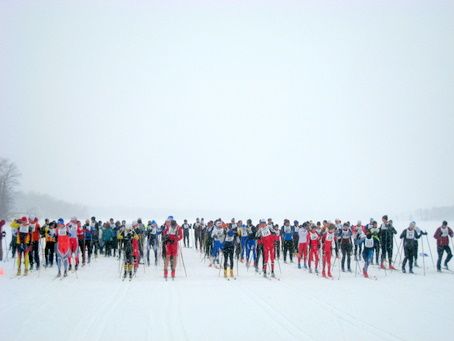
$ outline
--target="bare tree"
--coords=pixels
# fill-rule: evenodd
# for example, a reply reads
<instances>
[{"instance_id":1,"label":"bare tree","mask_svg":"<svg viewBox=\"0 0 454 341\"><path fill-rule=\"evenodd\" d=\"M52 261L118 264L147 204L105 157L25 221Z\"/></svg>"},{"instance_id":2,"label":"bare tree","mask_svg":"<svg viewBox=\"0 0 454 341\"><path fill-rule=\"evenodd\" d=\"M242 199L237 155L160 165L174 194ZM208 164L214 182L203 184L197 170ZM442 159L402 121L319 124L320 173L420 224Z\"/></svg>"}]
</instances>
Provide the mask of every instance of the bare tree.
<instances>
[{"instance_id":1,"label":"bare tree","mask_svg":"<svg viewBox=\"0 0 454 341\"><path fill-rule=\"evenodd\" d=\"M11 215L14 204L14 198L15 188L19 185L19 181L20 173L16 165L8 160L4 158L0 158L0 218L4 218L8 219Z\"/></svg>"}]
</instances>

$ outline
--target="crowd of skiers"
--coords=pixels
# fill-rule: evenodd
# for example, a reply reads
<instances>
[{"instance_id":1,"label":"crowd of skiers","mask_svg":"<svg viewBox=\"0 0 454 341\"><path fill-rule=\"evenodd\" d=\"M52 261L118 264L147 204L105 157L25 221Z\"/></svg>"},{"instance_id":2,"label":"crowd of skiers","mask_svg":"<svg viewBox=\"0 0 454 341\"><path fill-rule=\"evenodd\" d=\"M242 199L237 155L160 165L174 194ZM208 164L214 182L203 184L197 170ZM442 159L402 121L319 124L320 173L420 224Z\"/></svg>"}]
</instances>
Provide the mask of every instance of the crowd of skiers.
<instances>
[{"instance_id":1,"label":"crowd of skiers","mask_svg":"<svg viewBox=\"0 0 454 341\"><path fill-rule=\"evenodd\" d=\"M365 226L359 221L354 225L339 220L318 222L307 221L301 224L295 220L292 226L287 218L281 227L270 219L261 219L256 226L249 218L244 225L241 220L232 219L228 224L219 219L206 222L198 217L192 225L185 219L181 227L171 215L161 226L154 220L144 224L140 218L130 224L112 219L102 222L93 217L83 223L73 216L67 223L61 218L55 221L45 219L42 226L36 217L22 217L11 222L12 237L9 245L13 258L17 255L17 275L27 274L29 270L51 267L56 263L58 271L57 277L66 277L69 270L77 271L79 267L91 262L92 258L102 254L107 257L118 257L121 261L121 277L132 279L141 263L149 265L152 260L156 266L162 256L164 264L163 275L167 280L170 266L170 278L175 279L177 260L181 252L179 248L181 239L184 247L190 247L190 231L193 230L195 248L201 252L204 260L208 260L209 265L224 270L224 278L234 277L234 261L245 263L247 270L252 265L256 272L275 277L275 262L282 258L284 262L297 263L298 267L318 274L320 269L323 277L332 277L333 262L339 258L341 271L352 272L352 257L356 262L363 261L362 271L364 277L368 277L368 266L375 263L382 269L396 270L393 261L393 246L398 246L398 252L403 252L402 270L405 274L407 262L410 274L417 267L419 239L428 233L418 228L413 221L401 232L398 244L393 223L385 214L379 224L372 218ZM441 272L443 255L447 255L443 263L445 270L452 256L450 241L454 232L444 220L434 234L437 244L438 258L436 268ZM0 220L0 238L5 238L5 220ZM0 239L0 260L4 257Z\"/></svg>"}]
</instances>

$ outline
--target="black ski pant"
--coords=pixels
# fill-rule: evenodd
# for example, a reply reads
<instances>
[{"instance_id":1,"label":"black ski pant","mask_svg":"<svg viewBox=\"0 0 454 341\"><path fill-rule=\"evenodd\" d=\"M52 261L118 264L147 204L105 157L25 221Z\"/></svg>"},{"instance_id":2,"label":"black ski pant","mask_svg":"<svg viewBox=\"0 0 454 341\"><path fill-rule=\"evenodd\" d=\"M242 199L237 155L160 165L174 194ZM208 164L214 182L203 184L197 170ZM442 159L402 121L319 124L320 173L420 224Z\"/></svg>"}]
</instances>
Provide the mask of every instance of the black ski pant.
<instances>
[{"instance_id":1,"label":"black ski pant","mask_svg":"<svg viewBox=\"0 0 454 341\"><path fill-rule=\"evenodd\" d=\"M402 263L402 269L405 270L405 267L408 259L409 265L409 270L411 271L413 268L413 264L416 252L417 246L418 245L409 245L404 247L404 259Z\"/></svg>"},{"instance_id":2,"label":"black ski pant","mask_svg":"<svg viewBox=\"0 0 454 341\"><path fill-rule=\"evenodd\" d=\"M352 244L350 243L341 243L341 250L342 256L341 263L341 267L344 272L345 268L345 260L347 260L347 267L350 272L351 268L351 260Z\"/></svg>"},{"instance_id":3,"label":"black ski pant","mask_svg":"<svg viewBox=\"0 0 454 341\"><path fill-rule=\"evenodd\" d=\"M257 244L256 256L256 260L254 265L257 270L260 259L261 255L263 258L263 245L261 244ZM262 262L263 263L263 259ZM262 265L263 268L263 264Z\"/></svg>"},{"instance_id":4,"label":"black ski pant","mask_svg":"<svg viewBox=\"0 0 454 341\"><path fill-rule=\"evenodd\" d=\"M381 243L381 262L383 263L386 258L387 255L388 257L388 261L390 266L392 264L393 246L393 240L391 239L389 240Z\"/></svg>"},{"instance_id":5,"label":"black ski pant","mask_svg":"<svg viewBox=\"0 0 454 341\"><path fill-rule=\"evenodd\" d=\"M86 262L86 244L84 239L78 239L78 243L79 247L82 257L82 264L84 265Z\"/></svg>"},{"instance_id":6,"label":"black ski pant","mask_svg":"<svg viewBox=\"0 0 454 341\"><path fill-rule=\"evenodd\" d=\"M184 243L184 247L188 247L190 246L189 243L189 229L184 229L184 234L183 239Z\"/></svg>"},{"instance_id":7,"label":"black ski pant","mask_svg":"<svg viewBox=\"0 0 454 341\"><path fill-rule=\"evenodd\" d=\"M227 244L229 245L225 245L223 249L224 261L224 270L226 270L228 265L228 263L230 263L229 265L230 269L234 270L233 269L233 258L234 248L233 244Z\"/></svg>"},{"instance_id":8,"label":"black ski pant","mask_svg":"<svg viewBox=\"0 0 454 341\"><path fill-rule=\"evenodd\" d=\"M290 260L291 261L293 261L293 240L284 240L283 243L283 258L285 263L287 256L287 252L289 252Z\"/></svg>"},{"instance_id":9,"label":"black ski pant","mask_svg":"<svg viewBox=\"0 0 454 341\"><path fill-rule=\"evenodd\" d=\"M34 264L36 265L36 269L39 269L40 264L39 251L39 241L33 241L32 243L31 241L30 251L28 255L29 257L30 266L32 269Z\"/></svg>"},{"instance_id":10,"label":"black ski pant","mask_svg":"<svg viewBox=\"0 0 454 341\"><path fill-rule=\"evenodd\" d=\"M446 251L447 255L447 256L444 262L444 264L446 267L449 261L450 261L452 257L452 253L450 248L449 245L444 245L446 246L438 246L437 249L438 256L437 265L437 270L441 270L441 264L444 251Z\"/></svg>"},{"instance_id":11,"label":"black ski pant","mask_svg":"<svg viewBox=\"0 0 454 341\"><path fill-rule=\"evenodd\" d=\"M46 267L49 266L53 266L54 257L55 251L55 242L51 241L46 241L45 250L45 263Z\"/></svg>"}]
</instances>

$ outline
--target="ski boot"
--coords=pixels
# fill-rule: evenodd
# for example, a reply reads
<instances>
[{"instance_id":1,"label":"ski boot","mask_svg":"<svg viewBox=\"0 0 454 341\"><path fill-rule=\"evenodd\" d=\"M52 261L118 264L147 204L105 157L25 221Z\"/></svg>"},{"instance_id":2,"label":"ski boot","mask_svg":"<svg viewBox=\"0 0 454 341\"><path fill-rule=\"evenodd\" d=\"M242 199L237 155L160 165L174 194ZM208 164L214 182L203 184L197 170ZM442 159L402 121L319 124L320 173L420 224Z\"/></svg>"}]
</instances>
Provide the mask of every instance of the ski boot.
<instances>
[{"instance_id":1,"label":"ski boot","mask_svg":"<svg viewBox=\"0 0 454 341\"><path fill-rule=\"evenodd\" d=\"M123 278L123 280L126 279L127 275L127 273L128 272L124 271Z\"/></svg>"},{"instance_id":2,"label":"ski boot","mask_svg":"<svg viewBox=\"0 0 454 341\"><path fill-rule=\"evenodd\" d=\"M406 273L406 270L403 266L402 271L404 273Z\"/></svg>"},{"instance_id":3,"label":"ski boot","mask_svg":"<svg viewBox=\"0 0 454 341\"><path fill-rule=\"evenodd\" d=\"M410 274L414 274L413 270L411 267L409 271Z\"/></svg>"},{"instance_id":4,"label":"ski boot","mask_svg":"<svg viewBox=\"0 0 454 341\"><path fill-rule=\"evenodd\" d=\"M267 278L267 276L266 271L263 271L263 277L266 278Z\"/></svg>"},{"instance_id":5,"label":"ski boot","mask_svg":"<svg viewBox=\"0 0 454 341\"><path fill-rule=\"evenodd\" d=\"M384 264L385 263L381 262L380 266L381 267L379 268L384 270L385 268Z\"/></svg>"},{"instance_id":6,"label":"ski boot","mask_svg":"<svg viewBox=\"0 0 454 341\"><path fill-rule=\"evenodd\" d=\"M308 268L306 263L304 263L304 269L307 269Z\"/></svg>"},{"instance_id":7,"label":"ski boot","mask_svg":"<svg viewBox=\"0 0 454 341\"><path fill-rule=\"evenodd\" d=\"M447 264L445 264L443 268L446 270L449 270L449 268Z\"/></svg>"},{"instance_id":8,"label":"ski boot","mask_svg":"<svg viewBox=\"0 0 454 341\"><path fill-rule=\"evenodd\" d=\"M389 270L397 270L391 263L389 266Z\"/></svg>"},{"instance_id":9,"label":"ski boot","mask_svg":"<svg viewBox=\"0 0 454 341\"><path fill-rule=\"evenodd\" d=\"M129 279L132 280L133 274L133 273L130 269L129 274Z\"/></svg>"},{"instance_id":10,"label":"ski boot","mask_svg":"<svg viewBox=\"0 0 454 341\"><path fill-rule=\"evenodd\" d=\"M415 259L414 266L415 267L419 268L419 265L418 265L416 260Z\"/></svg>"},{"instance_id":11,"label":"ski boot","mask_svg":"<svg viewBox=\"0 0 454 341\"><path fill-rule=\"evenodd\" d=\"M316 275L317 274L319 273L317 267L315 270Z\"/></svg>"},{"instance_id":12,"label":"ski boot","mask_svg":"<svg viewBox=\"0 0 454 341\"><path fill-rule=\"evenodd\" d=\"M72 265L70 263L69 266L68 270L71 271L72 269Z\"/></svg>"},{"instance_id":13,"label":"ski boot","mask_svg":"<svg viewBox=\"0 0 454 341\"><path fill-rule=\"evenodd\" d=\"M276 278L274 271L272 271L271 276L272 278Z\"/></svg>"},{"instance_id":14,"label":"ski boot","mask_svg":"<svg viewBox=\"0 0 454 341\"><path fill-rule=\"evenodd\" d=\"M64 275L62 276L67 277L67 269L66 271L65 269L64 274Z\"/></svg>"},{"instance_id":15,"label":"ski boot","mask_svg":"<svg viewBox=\"0 0 454 341\"><path fill-rule=\"evenodd\" d=\"M367 269L363 269L363 275L365 278L369 278L368 274L366 270Z\"/></svg>"},{"instance_id":16,"label":"ski boot","mask_svg":"<svg viewBox=\"0 0 454 341\"><path fill-rule=\"evenodd\" d=\"M327 277L325 271L326 270L322 270L322 277L325 278Z\"/></svg>"},{"instance_id":17,"label":"ski boot","mask_svg":"<svg viewBox=\"0 0 454 341\"><path fill-rule=\"evenodd\" d=\"M18 268L16 275L19 276L21 275L21 268Z\"/></svg>"},{"instance_id":18,"label":"ski boot","mask_svg":"<svg viewBox=\"0 0 454 341\"><path fill-rule=\"evenodd\" d=\"M27 267L25 270L24 268L24 276L27 276L28 272L28 271Z\"/></svg>"},{"instance_id":19,"label":"ski boot","mask_svg":"<svg viewBox=\"0 0 454 341\"><path fill-rule=\"evenodd\" d=\"M312 273L312 268L311 267L307 268L309 269L309 273Z\"/></svg>"},{"instance_id":20,"label":"ski boot","mask_svg":"<svg viewBox=\"0 0 454 341\"><path fill-rule=\"evenodd\" d=\"M348 268L347 272L348 271L350 274L352 272L351 268Z\"/></svg>"},{"instance_id":21,"label":"ski boot","mask_svg":"<svg viewBox=\"0 0 454 341\"><path fill-rule=\"evenodd\" d=\"M79 270L78 269L78 264L75 264L75 271Z\"/></svg>"},{"instance_id":22,"label":"ski boot","mask_svg":"<svg viewBox=\"0 0 454 341\"><path fill-rule=\"evenodd\" d=\"M224 278L228 278L228 270L226 269L224 269Z\"/></svg>"},{"instance_id":23,"label":"ski boot","mask_svg":"<svg viewBox=\"0 0 454 341\"><path fill-rule=\"evenodd\" d=\"M59 271L57 275L57 278L60 278L61 276L61 272Z\"/></svg>"},{"instance_id":24,"label":"ski boot","mask_svg":"<svg viewBox=\"0 0 454 341\"><path fill-rule=\"evenodd\" d=\"M332 271L328 270L328 275L327 273L328 278L332 278L333 277L331 272Z\"/></svg>"},{"instance_id":25,"label":"ski boot","mask_svg":"<svg viewBox=\"0 0 454 341\"><path fill-rule=\"evenodd\" d=\"M298 263L298 269L301 269L301 265L302 264Z\"/></svg>"}]
</instances>

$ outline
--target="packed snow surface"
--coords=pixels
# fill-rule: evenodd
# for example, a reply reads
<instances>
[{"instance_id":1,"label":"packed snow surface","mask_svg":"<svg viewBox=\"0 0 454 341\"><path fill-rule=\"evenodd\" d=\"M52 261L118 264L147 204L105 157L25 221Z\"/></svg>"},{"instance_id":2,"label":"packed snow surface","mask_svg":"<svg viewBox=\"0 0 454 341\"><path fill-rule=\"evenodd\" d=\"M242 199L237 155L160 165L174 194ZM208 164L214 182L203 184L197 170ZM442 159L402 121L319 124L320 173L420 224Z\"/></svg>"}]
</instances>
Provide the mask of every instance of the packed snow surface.
<instances>
[{"instance_id":1,"label":"packed snow surface","mask_svg":"<svg viewBox=\"0 0 454 341\"><path fill-rule=\"evenodd\" d=\"M268 280L255 273L253 266L248 271L243 263L239 263L237 280L226 281L218 269L208 266L208 262L193 248L182 248L187 275L186 278L179 259L176 281L164 282L161 261L158 266L140 266L136 276L131 282L120 280L118 259L101 256L63 280L56 279L56 267L34 271L25 277L15 278L15 269L12 261L0 263L5 273L0 277L0 307L1 317L0 340L66 340L131 340L135 338L146 340L261 340L448 340L453 338L451 314L454 303L454 277L452 272L435 273L424 236L425 251L429 256L424 258L426 275L423 274L423 258L419 259L420 268L415 268L415 275L405 274L399 271L382 271L375 265L368 269L372 279L364 279L360 273L361 263L352 262L352 273L339 272L339 261L334 265L333 280L324 279L297 267L296 263L284 264L282 259L276 267L280 280ZM431 237L435 226L428 231L432 254L436 257L435 241Z\"/></svg>"}]
</instances>

